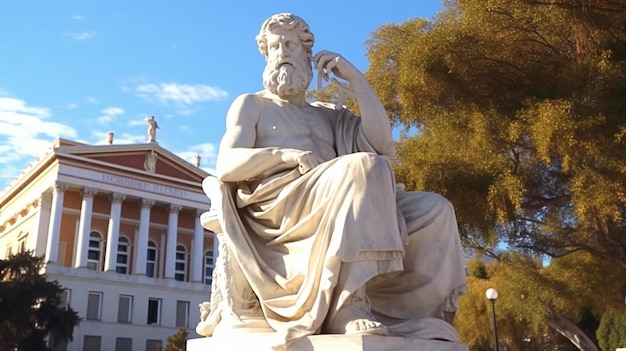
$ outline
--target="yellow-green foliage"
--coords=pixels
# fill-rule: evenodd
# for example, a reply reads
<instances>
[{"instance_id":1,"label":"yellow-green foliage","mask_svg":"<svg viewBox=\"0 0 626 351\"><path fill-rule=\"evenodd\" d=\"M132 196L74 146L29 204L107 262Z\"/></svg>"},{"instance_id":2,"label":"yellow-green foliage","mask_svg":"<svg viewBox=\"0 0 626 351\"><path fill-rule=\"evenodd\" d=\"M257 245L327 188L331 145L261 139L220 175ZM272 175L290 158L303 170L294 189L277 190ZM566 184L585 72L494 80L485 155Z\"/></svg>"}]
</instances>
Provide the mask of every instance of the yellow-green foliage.
<instances>
[{"instance_id":1,"label":"yellow-green foliage","mask_svg":"<svg viewBox=\"0 0 626 351\"><path fill-rule=\"evenodd\" d=\"M443 11L431 19L410 19L403 23L385 25L374 31L368 43L369 68L366 74L394 122L416 132L399 140L394 164L398 179L410 189L435 191L448 197L455 206L465 245L490 247L503 240L514 248L534 250L556 256L582 249L626 267L626 204L626 102L626 3L600 0L586 1L569 0L540 2L524 0L448 0Z\"/></svg>"},{"instance_id":2,"label":"yellow-green foliage","mask_svg":"<svg viewBox=\"0 0 626 351\"><path fill-rule=\"evenodd\" d=\"M598 323L610 306L622 305L626 285L626 140L626 2L601 0L532 1L528 0L446 0L444 10L431 19L410 19L403 23L385 25L376 30L368 42L369 67L366 75L388 111L392 121L403 128L417 132L403 137L398 143L394 164L398 181L404 182L409 190L427 190L444 194L455 206L464 246L490 250L502 242L513 252L558 257L545 269L538 261L514 254L507 260L487 267L488 281L470 277L470 292L461 302L459 331L472 350L490 349L490 330L484 291L491 284L498 289L504 338L510 350L554 349L554 345L522 344L525 333L534 334L534 341L542 335L551 335L544 316L546 306L576 323L590 314Z\"/></svg>"},{"instance_id":3,"label":"yellow-green foliage","mask_svg":"<svg viewBox=\"0 0 626 351\"><path fill-rule=\"evenodd\" d=\"M591 312L596 321L600 321L605 314L617 309L623 310L623 292L626 288L626 270L612 268L610 261L598 259L588 253L578 252L553 261L545 268L540 261L531 257L517 254L508 254L499 261L485 264L488 278L468 277L469 293L460 299L460 304L455 323L462 341L469 344L471 349L480 349L481 345L489 344L492 336L490 303L485 296L487 288L495 288L499 293L496 305L499 330L502 342L511 350L555 349L543 343L552 341L550 337L555 332L549 329L545 316L546 306L575 323L580 322L586 312ZM477 260L471 260L467 267L472 271L482 264ZM534 340L540 344L529 345L523 340Z\"/></svg>"}]
</instances>

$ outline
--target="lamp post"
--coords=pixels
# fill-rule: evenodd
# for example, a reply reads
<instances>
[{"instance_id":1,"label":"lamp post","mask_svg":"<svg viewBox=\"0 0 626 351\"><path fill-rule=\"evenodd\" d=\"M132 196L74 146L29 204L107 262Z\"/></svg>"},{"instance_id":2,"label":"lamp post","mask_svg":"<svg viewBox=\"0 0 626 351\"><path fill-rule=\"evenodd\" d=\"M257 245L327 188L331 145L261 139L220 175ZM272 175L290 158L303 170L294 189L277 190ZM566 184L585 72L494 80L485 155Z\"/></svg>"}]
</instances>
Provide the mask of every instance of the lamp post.
<instances>
[{"instance_id":1,"label":"lamp post","mask_svg":"<svg viewBox=\"0 0 626 351\"><path fill-rule=\"evenodd\" d=\"M492 288L489 288L486 292L486 297L491 301L492 305L492 310L493 328L495 351L499 351L499 345L497 328L496 317L495 306L495 302L498 296L498 291Z\"/></svg>"}]
</instances>

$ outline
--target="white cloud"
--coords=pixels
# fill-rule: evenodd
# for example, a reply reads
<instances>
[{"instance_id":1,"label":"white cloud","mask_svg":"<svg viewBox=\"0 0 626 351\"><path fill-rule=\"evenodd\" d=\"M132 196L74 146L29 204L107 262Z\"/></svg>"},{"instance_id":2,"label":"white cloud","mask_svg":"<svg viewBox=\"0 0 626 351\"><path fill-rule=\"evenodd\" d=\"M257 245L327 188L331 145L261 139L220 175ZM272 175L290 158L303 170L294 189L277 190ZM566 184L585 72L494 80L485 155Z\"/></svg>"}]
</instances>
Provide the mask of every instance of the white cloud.
<instances>
[{"instance_id":1,"label":"white cloud","mask_svg":"<svg viewBox=\"0 0 626 351\"><path fill-rule=\"evenodd\" d=\"M74 15L76 16L72 16L71 19L74 20L83 20L85 19L84 16L78 15Z\"/></svg>"},{"instance_id":2,"label":"white cloud","mask_svg":"<svg viewBox=\"0 0 626 351\"><path fill-rule=\"evenodd\" d=\"M134 126L145 125L146 123L145 119L139 119L135 120L129 120L126 125L129 126Z\"/></svg>"},{"instance_id":3,"label":"white cloud","mask_svg":"<svg viewBox=\"0 0 626 351\"><path fill-rule=\"evenodd\" d=\"M112 121L113 120L112 116L108 115L104 115L96 118L97 123L102 124L106 124Z\"/></svg>"},{"instance_id":4,"label":"white cloud","mask_svg":"<svg viewBox=\"0 0 626 351\"><path fill-rule=\"evenodd\" d=\"M98 123L103 124L109 123L110 122L115 119L115 117L124 113L124 110L120 108L116 107L108 107L106 108L101 110L102 116L101 116L96 119Z\"/></svg>"},{"instance_id":5,"label":"white cloud","mask_svg":"<svg viewBox=\"0 0 626 351\"><path fill-rule=\"evenodd\" d=\"M66 106L67 109L74 109L78 108L79 105L76 103L68 103Z\"/></svg>"},{"instance_id":6,"label":"white cloud","mask_svg":"<svg viewBox=\"0 0 626 351\"><path fill-rule=\"evenodd\" d=\"M0 97L0 168L4 168L4 172L0 172L0 178L5 178L17 175L18 174L10 174L17 164L26 162L29 158L40 157L49 149L53 140L59 137L70 138L76 138L76 132L72 127L59 123L46 120L52 115L48 108L28 106L25 101L16 98Z\"/></svg>"},{"instance_id":7,"label":"white cloud","mask_svg":"<svg viewBox=\"0 0 626 351\"><path fill-rule=\"evenodd\" d=\"M90 96L88 96L87 98L86 96L86 100L90 103L95 104L99 103L99 100L94 97Z\"/></svg>"},{"instance_id":8,"label":"white cloud","mask_svg":"<svg viewBox=\"0 0 626 351\"><path fill-rule=\"evenodd\" d=\"M93 38L96 34L94 31L82 31L84 32L77 33L73 33L69 34L73 39L78 40L85 40Z\"/></svg>"},{"instance_id":9,"label":"white cloud","mask_svg":"<svg viewBox=\"0 0 626 351\"><path fill-rule=\"evenodd\" d=\"M170 83L148 84L143 84L136 87L135 91L142 98L159 103L166 106L170 103L173 103L180 107L184 108L183 110L188 112L190 106L196 103L200 103L210 101L217 101L225 99L228 95L226 91L219 88L200 84L191 85L172 82Z\"/></svg>"},{"instance_id":10,"label":"white cloud","mask_svg":"<svg viewBox=\"0 0 626 351\"><path fill-rule=\"evenodd\" d=\"M108 115L114 116L119 115L124 113L124 110L120 108L116 107L108 107L102 110L101 109L101 113Z\"/></svg>"},{"instance_id":11,"label":"white cloud","mask_svg":"<svg viewBox=\"0 0 626 351\"><path fill-rule=\"evenodd\" d=\"M145 143L146 141L146 135L135 135L127 133L122 133L118 135L118 134L114 132L113 144L116 145L132 144ZM108 136L108 132L98 132L94 131L93 134L97 140L96 144L101 145L108 144L107 140Z\"/></svg>"},{"instance_id":12,"label":"white cloud","mask_svg":"<svg viewBox=\"0 0 626 351\"><path fill-rule=\"evenodd\" d=\"M178 156L195 165L195 159L196 155L200 155L201 159L200 167L208 171L205 167L212 170L209 172L214 174L215 163L217 155L215 145L208 143L203 143L190 146L187 150L179 152L175 152Z\"/></svg>"}]
</instances>

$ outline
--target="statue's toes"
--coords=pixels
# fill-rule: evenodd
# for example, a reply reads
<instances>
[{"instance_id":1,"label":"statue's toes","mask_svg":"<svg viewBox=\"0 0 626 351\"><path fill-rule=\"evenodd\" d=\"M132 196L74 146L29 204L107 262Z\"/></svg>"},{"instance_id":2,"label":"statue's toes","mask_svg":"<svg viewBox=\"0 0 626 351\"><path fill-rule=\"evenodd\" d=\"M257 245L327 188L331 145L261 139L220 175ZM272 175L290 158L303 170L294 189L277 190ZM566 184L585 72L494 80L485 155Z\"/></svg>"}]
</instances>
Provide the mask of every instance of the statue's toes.
<instances>
[{"instance_id":1,"label":"statue's toes","mask_svg":"<svg viewBox=\"0 0 626 351\"><path fill-rule=\"evenodd\" d=\"M388 331L386 326L379 322L367 319L357 319L351 321L347 323L345 329L347 335L354 334L382 335L388 335Z\"/></svg>"}]
</instances>

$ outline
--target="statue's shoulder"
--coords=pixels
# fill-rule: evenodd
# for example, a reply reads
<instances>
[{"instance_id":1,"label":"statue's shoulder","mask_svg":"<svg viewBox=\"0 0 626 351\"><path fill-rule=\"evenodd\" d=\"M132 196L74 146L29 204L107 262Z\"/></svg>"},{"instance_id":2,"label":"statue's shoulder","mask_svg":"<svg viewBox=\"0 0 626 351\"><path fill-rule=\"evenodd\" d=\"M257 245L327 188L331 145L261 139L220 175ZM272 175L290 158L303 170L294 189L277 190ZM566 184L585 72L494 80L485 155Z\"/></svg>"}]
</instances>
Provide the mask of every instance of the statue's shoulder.
<instances>
[{"instance_id":1,"label":"statue's shoulder","mask_svg":"<svg viewBox=\"0 0 626 351\"><path fill-rule=\"evenodd\" d=\"M234 99L230 107L230 112L236 114L243 114L247 115L257 110L261 109L264 104L264 98L260 96L256 93L246 93L241 95Z\"/></svg>"},{"instance_id":2,"label":"statue's shoulder","mask_svg":"<svg viewBox=\"0 0 626 351\"><path fill-rule=\"evenodd\" d=\"M353 112L348 109L344 107L338 108L336 104L329 102L320 101L316 101L311 103L310 102L310 106L314 107L323 115L327 117L330 121L335 122L341 118L345 118L348 116L354 116Z\"/></svg>"},{"instance_id":3,"label":"statue's shoulder","mask_svg":"<svg viewBox=\"0 0 626 351\"><path fill-rule=\"evenodd\" d=\"M258 104L263 102L264 98L264 97L260 92L258 93L245 93L240 95L234 100L233 104Z\"/></svg>"}]
</instances>

